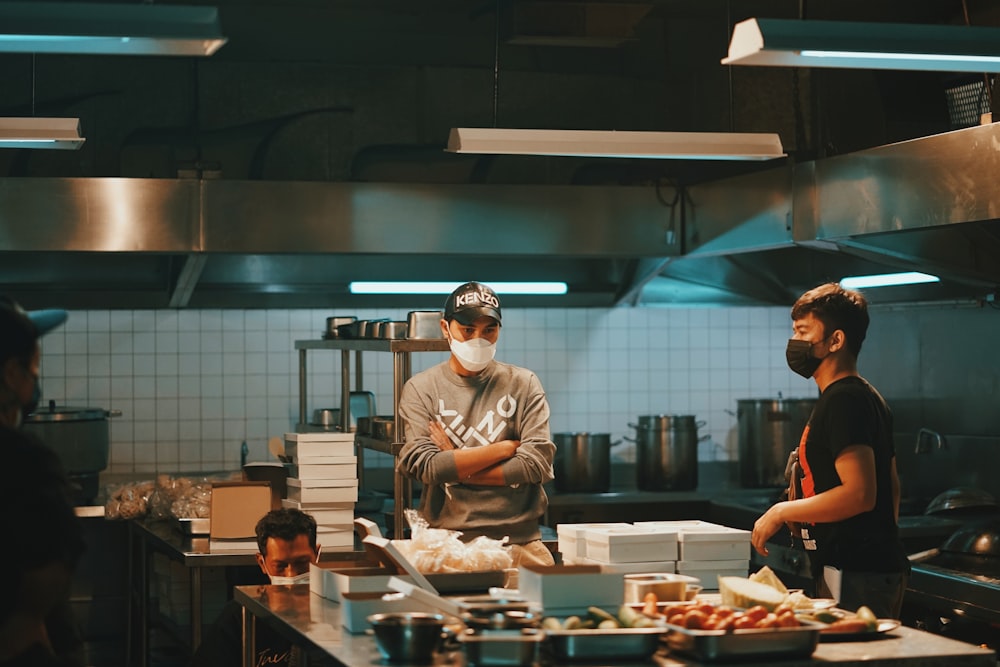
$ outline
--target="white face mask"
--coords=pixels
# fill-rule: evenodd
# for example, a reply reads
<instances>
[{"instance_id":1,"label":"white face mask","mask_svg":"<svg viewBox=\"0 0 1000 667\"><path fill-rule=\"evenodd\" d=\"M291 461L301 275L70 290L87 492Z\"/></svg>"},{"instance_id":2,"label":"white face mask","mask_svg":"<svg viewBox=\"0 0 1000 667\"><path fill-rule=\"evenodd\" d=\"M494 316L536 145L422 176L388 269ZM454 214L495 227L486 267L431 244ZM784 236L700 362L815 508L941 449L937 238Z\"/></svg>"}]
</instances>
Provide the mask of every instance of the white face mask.
<instances>
[{"instance_id":1,"label":"white face mask","mask_svg":"<svg viewBox=\"0 0 1000 667\"><path fill-rule=\"evenodd\" d=\"M496 350L496 344L490 342L483 338L474 338L467 341L458 341L449 335L451 351L459 361L462 367L473 373L483 370L495 356Z\"/></svg>"},{"instance_id":2,"label":"white face mask","mask_svg":"<svg viewBox=\"0 0 1000 667\"><path fill-rule=\"evenodd\" d=\"M276 585L292 585L305 583L309 583L310 574L307 570L305 573L291 577L283 576L269 575L271 584Z\"/></svg>"}]
</instances>

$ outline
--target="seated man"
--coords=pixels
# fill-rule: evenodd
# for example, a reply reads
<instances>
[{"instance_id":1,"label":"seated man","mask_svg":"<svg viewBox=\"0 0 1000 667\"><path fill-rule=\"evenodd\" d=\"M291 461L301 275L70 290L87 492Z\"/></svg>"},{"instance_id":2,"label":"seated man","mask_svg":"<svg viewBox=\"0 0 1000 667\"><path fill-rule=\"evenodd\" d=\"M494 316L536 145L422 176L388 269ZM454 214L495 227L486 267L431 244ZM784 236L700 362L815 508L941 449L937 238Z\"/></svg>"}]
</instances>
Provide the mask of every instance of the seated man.
<instances>
[{"instance_id":1,"label":"seated man","mask_svg":"<svg viewBox=\"0 0 1000 667\"><path fill-rule=\"evenodd\" d=\"M46 619L56 609L68 603L71 579L78 560L85 548L82 529L70 501L70 486L56 454L27 434L0 426L0 448L6 469L12 472L0 487L0 506L5 508L4 531L7 539L0 551L0 569L8 579L7 592L0 597L0 667L62 667L73 664L72 660L59 656L46 625Z\"/></svg>"},{"instance_id":2,"label":"seated man","mask_svg":"<svg viewBox=\"0 0 1000 667\"><path fill-rule=\"evenodd\" d=\"M317 525L313 517L296 509L284 508L270 511L255 525L258 547L257 562L262 571L274 585L308 583L310 563L318 561L320 547L317 543ZM195 652L191 663L193 667L239 667L242 663L242 605L230 599ZM252 664L284 667L291 664L293 649L291 643L275 632L264 622L257 622L256 654Z\"/></svg>"}]
</instances>

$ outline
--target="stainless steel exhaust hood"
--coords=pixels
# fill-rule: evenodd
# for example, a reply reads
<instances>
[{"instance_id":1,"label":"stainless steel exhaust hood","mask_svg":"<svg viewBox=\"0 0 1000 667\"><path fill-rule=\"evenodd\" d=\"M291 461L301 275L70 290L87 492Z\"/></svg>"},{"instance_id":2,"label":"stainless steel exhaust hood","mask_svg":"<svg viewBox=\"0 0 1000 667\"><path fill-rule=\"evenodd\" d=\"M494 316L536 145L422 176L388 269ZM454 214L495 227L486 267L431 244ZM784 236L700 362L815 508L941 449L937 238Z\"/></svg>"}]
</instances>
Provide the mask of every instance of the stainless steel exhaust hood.
<instances>
[{"instance_id":1,"label":"stainless steel exhaust hood","mask_svg":"<svg viewBox=\"0 0 1000 667\"><path fill-rule=\"evenodd\" d=\"M636 258L669 255L663 232L663 210L652 189L543 186L422 185L204 180L113 179L8 179L0 180L0 257L4 267L0 288L31 308L51 303L73 308L441 307L437 296L360 296L348 294L347 283L356 280L562 280L570 283L569 295L506 298L511 306L612 306L631 277Z\"/></svg>"},{"instance_id":2,"label":"stainless steel exhaust hood","mask_svg":"<svg viewBox=\"0 0 1000 667\"><path fill-rule=\"evenodd\" d=\"M509 297L511 306L722 305L789 305L801 292L821 282L861 274L913 269L941 276L942 283L866 291L873 303L981 299L998 291L1000 277L1000 125L987 125L813 162L794 165L689 187L674 244L670 244L671 215L649 187L448 185L152 179L0 179L0 289L31 307L106 308L439 307L436 297L349 295L346 284L353 280L562 280L570 284L567 296Z\"/></svg>"},{"instance_id":3,"label":"stainless steel exhaust hood","mask_svg":"<svg viewBox=\"0 0 1000 667\"><path fill-rule=\"evenodd\" d=\"M1000 286L1000 187L996 175L1000 166L1000 125L991 124L691 187L685 217L686 253L665 260L631 296L635 303L651 305L682 302L689 285L716 295L718 303L790 304L801 292L824 281L837 281L846 276L915 270L940 276L941 283L865 290L872 303L978 300L995 294Z\"/></svg>"}]
</instances>

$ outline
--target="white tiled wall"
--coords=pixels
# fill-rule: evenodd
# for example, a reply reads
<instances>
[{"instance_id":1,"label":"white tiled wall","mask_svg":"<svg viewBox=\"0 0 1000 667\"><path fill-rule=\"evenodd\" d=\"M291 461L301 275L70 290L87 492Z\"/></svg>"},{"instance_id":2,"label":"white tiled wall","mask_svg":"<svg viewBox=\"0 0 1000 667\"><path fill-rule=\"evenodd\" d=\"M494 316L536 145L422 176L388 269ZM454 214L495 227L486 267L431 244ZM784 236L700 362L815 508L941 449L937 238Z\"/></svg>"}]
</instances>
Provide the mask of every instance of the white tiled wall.
<instances>
[{"instance_id":1,"label":"white tiled wall","mask_svg":"<svg viewBox=\"0 0 1000 667\"><path fill-rule=\"evenodd\" d=\"M320 338L329 310L141 310L137 311L72 311L67 324L43 338L42 383L44 398L63 405L122 410L122 416L111 420L110 472L178 472L236 470L242 441L248 443L251 461L268 459L267 438L291 430L298 419L298 354L293 341ZM649 414L692 415L704 423L698 456L703 460L735 458L737 399L815 396L815 385L792 374L784 363L784 347L791 330L787 308L617 308L613 309L505 309L497 359L534 369L546 388L552 411L552 432L583 431L610 433L613 441L633 436L636 417ZM339 406L340 352L309 351L308 409ZM384 353L364 353L364 388L375 392L379 414L392 413L392 357ZM447 353L419 353L412 357L414 373L445 359ZM406 319L406 310L370 310L351 312L361 318ZM366 466L391 466L389 456L366 452ZM626 442L612 451L618 459L632 460L631 444Z\"/></svg>"}]
</instances>

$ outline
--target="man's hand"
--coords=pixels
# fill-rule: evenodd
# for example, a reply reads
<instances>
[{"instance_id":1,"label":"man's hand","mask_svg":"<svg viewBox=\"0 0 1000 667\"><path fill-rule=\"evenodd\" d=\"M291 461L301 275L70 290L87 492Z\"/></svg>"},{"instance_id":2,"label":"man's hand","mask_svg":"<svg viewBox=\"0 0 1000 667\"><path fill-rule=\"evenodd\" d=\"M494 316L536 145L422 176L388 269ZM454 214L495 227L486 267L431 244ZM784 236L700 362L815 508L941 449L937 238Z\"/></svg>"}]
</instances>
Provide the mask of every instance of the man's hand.
<instances>
[{"instance_id":1,"label":"man's hand","mask_svg":"<svg viewBox=\"0 0 1000 667\"><path fill-rule=\"evenodd\" d=\"M429 437L434 444L442 451L452 450L456 448L447 435L442 425L435 420L429 421Z\"/></svg>"},{"instance_id":2,"label":"man's hand","mask_svg":"<svg viewBox=\"0 0 1000 667\"><path fill-rule=\"evenodd\" d=\"M782 517L782 512L787 503L785 502L779 502L770 508L755 522L752 533L751 542L754 549L763 556L768 556L768 550L766 544L767 540L779 531L784 524Z\"/></svg>"}]
</instances>

